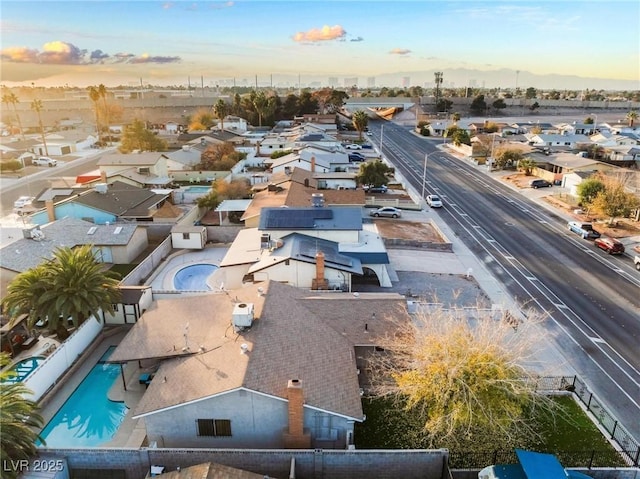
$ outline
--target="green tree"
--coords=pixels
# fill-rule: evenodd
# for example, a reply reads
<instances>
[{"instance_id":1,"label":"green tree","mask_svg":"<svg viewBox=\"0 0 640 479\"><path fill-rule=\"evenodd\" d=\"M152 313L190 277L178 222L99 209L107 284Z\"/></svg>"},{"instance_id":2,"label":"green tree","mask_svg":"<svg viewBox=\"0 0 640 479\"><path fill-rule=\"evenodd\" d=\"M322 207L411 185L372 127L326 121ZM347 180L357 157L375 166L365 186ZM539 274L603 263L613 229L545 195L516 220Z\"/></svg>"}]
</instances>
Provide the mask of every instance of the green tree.
<instances>
[{"instance_id":1,"label":"green tree","mask_svg":"<svg viewBox=\"0 0 640 479\"><path fill-rule=\"evenodd\" d=\"M255 95L252 101L253 106L258 116L259 126L262 126L263 117L267 114L268 110L269 102L264 91L260 90Z\"/></svg>"},{"instance_id":2,"label":"green tree","mask_svg":"<svg viewBox=\"0 0 640 479\"><path fill-rule=\"evenodd\" d=\"M525 94L525 98L528 99L533 99L537 97L537 92L536 88L532 87L530 87L526 89Z\"/></svg>"},{"instance_id":3,"label":"green tree","mask_svg":"<svg viewBox=\"0 0 640 479\"><path fill-rule=\"evenodd\" d=\"M471 145L471 141L469 133L465 129L460 128L456 125L452 125L446 129L444 136L451 139L454 145L459 146L463 144L467 145Z\"/></svg>"},{"instance_id":4,"label":"green tree","mask_svg":"<svg viewBox=\"0 0 640 479\"><path fill-rule=\"evenodd\" d=\"M527 157L520 160L519 159L518 165L518 169L519 169L524 172L526 176L530 176L533 170L536 166L536 162L531 158Z\"/></svg>"},{"instance_id":5,"label":"green tree","mask_svg":"<svg viewBox=\"0 0 640 479\"><path fill-rule=\"evenodd\" d=\"M520 150L505 148L501 148L497 154L494 160L494 164L497 168L502 169L516 165L523 159L523 155Z\"/></svg>"},{"instance_id":6,"label":"green tree","mask_svg":"<svg viewBox=\"0 0 640 479\"><path fill-rule=\"evenodd\" d=\"M238 162L246 157L246 153L236 151L234 145L228 142L223 142L225 143L215 144L210 146L202 153L200 162L196 168L200 170L215 171L228 171Z\"/></svg>"},{"instance_id":7,"label":"green tree","mask_svg":"<svg viewBox=\"0 0 640 479\"><path fill-rule=\"evenodd\" d=\"M200 197L196 200L196 204L201 208L205 208L209 210L214 209L222 202L218 197L216 191L212 189L210 192L205 195Z\"/></svg>"},{"instance_id":8,"label":"green tree","mask_svg":"<svg viewBox=\"0 0 640 479\"><path fill-rule=\"evenodd\" d=\"M135 150L146 151L167 151L167 143L163 140L159 138L152 132L147 129L142 121L136 118L131 124L125 126L119 151L122 153L129 153Z\"/></svg>"},{"instance_id":9,"label":"green tree","mask_svg":"<svg viewBox=\"0 0 640 479\"><path fill-rule=\"evenodd\" d=\"M594 118L590 117L584 118L586 119L582 122L586 125L590 125L594 124Z\"/></svg>"},{"instance_id":10,"label":"green tree","mask_svg":"<svg viewBox=\"0 0 640 479\"><path fill-rule=\"evenodd\" d=\"M460 113L456 112L455 111L452 115L452 121L454 121L456 123L460 121L461 117Z\"/></svg>"},{"instance_id":11,"label":"green tree","mask_svg":"<svg viewBox=\"0 0 640 479\"><path fill-rule=\"evenodd\" d=\"M507 108L507 103L506 105L505 101L501 98L496 100L492 103L492 106L494 109L499 111L504 109Z\"/></svg>"},{"instance_id":12,"label":"green tree","mask_svg":"<svg viewBox=\"0 0 640 479\"><path fill-rule=\"evenodd\" d=\"M450 99L442 98L444 99L439 99L436 107L439 112L446 112L450 110L453 105L453 101L449 100Z\"/></svg>"},{"instance_id":13,"label":"green tree","mask_svg":"<svg viewBox=\"0 0 640 479\"><path fill-rule=\"evenodd\" d=\"M35 431L43 427L43 418L37 413L38 407L36 402L27 398L33 394L22 382L5 382L13 372L5 371L0 374L0 432L0 462L2 466L2 478L13 479L18 477L18 468L8 467L12 462L16 463L21 460L27 460L36 455L37 451L35 444L40 437ZM10 363L10 357L5 353L0 353L0 370Z\"/></svg>"},{"instance_id":14,"label":"green tree","mask_svg":"<svg viewBox=\"0 0 640 479\"><path fill-rule=\"evenodd\" d=\"M603 180L605 188L597 193L591 204L595 211L609 218L609 224L614 224L616 219L620 217L627 217L635 209L640 205L640 202L635 194L626 191L624 184L612 178L606 177Z\"/></svg>"},{"instance_id":15,"label":"green tree","mask_svg":"<svg viewBox=\"0 0 640 479\"><path fill-rule=\"evenodd\" d=\"M3 304L14 319L25 313L29 314L28 324L31 328L37 320L47 318L49 329L56 331L62 339L66 338L66 320L71 319L76 327L80 325L91 315L100 320L100 311L107 312L111 310L112 304L119 302L120 296L119 281L104 269L104 264L97 262L90 244L71 249L67 247L56 249L52 259L20 274L10 283Z\"/></svg>"},{"instance_id":16,"label":"green tree","mask_svg":"<svg viewBox=\"0 0 640 479\"><path fill-rule=\"evenodd\" d=\"M195 112L192 116L190 120L189 126L189 130L197 131L201 131L208 130L213 126L214 122L213 116L208 109L201 108Z\"/></svg>"},{"instance_id":17,"label":"green tree","mask_svg":"<svg viewBox=\"0 0 640 479\"><path fill-rule=\"evenodd\" d=\"M42 120L41 113L43 106L42 101L38 99L34 99L31 104L31 109L37 113L38 120L41 137L45 151L45 155L49 157L49 154L45 136L44 128Z\"/></svg>"},{"instance_id":18,"label":"green tree","mask_svg":"<svg viewBox=\"0 0 640 479\"><path fill-rule=\"evenodd\" d=\"M630 127L633 127L634 125L635 119L636 121L638 117L638 113L635 111L629 111L626 116L626 118Z\"/></svg>"},{"instance_id":19,"label":"green tree","mask_svg":"<svg viewBox=\"0 0 640 479\"><path fill-rule=\"evenodd\" d=\"M480 94L475 97L472 101L469 108L471 112L477 115L483 114L486 112L487 106L484 95Z\"/></svg>"},{"instance_id":20,"label":"green tree","mask_svg":"<svg viewBox=\"0 0 640 479\"><path fill-rule=\"evenodd\" d=\"M318 110L321 114L338 112L344 104L344 101L348 98L348 94L343 91L336 90L332 88L325 88L314 91L311 96L318 103Z\"/></svg>"},{"instance_id":21,"label":"green tree","mask_svg":"<svg viewBox=\"0 0 640 479\"><path fill-rule=\"evenodd\" d=\"M104 124L105 122L105 128L110 139L111 136L110 133L110 110L107 101L108 92L106 87L103 83L98 86L98 92L101 99L102 99L105 119Z\"/></svg>"},{"instance_id":22,"label":"green tree","mask_svg":"<svg viewBox=\"0 0 640 479\"><path fill-rule=\"evenodd\" d=\"M353 124L355 128L359 134L359 140L362 141L362 135L368 124L368 116L366 112L362 110L358 110L353 113L352 118Z\"/></svg>"},{"instance_id":23,"label":"green tree","mask_svg":"<svg viewBox=\"0 0 640 479\"><path fill-rule=\"evenodd\" d=\"M540 107L539 103L537 101L533 103L529 108L530 111L534 111Z\"/></svg>"},{"instance_id":24,"label":"green tree","mask_svg":"<svg viewBox=\"0 0 640 479\"><path fill-rule=\"evenodd\" d=\"M221 131L224 130L224 119L228 113L228 107L226 103L223 99L219 99L214 106L214 112L216 116L220 121L221 126L220 129Z\"/></svg>"},{"instance_id":25,"label":"green tree","mask_svg":"<svg viewBox=\"0 0 640 479\"><path fill-rule=\"evenodd\" d=\"M98 134L98 141L102 147L102 140L100 123L99 116L99 112L98 103L100 99L100 94L97 88L93 86L88 88L89 92L89 96L94 106L94 110L96 126L97 136Z\"/></svg>"},{"instance_id":26,"label":"green tree","mask_svg":"<svg viewBox=\"0 0 640 479\"><path fill-rule=\"evenodd\" d=\"M577 185L576 191L578 195L580 206L589 207L598 194L605 189L605 184L599 176L595 175L584 180Z\"/></svg>"},{"instance_id":27,"label":"green tree","mask_svg":"<svg viewBox=\"0 0 640 479\"><path fill-rule=\"evenodd\" d=\"M534 318L518 325L514 333L513 318L507 314L495 318L480 314L472 320L460 319L459 314L444 310L438 310L425 314L420 314L412 321L396 324L388 329L394 332L376 340L382 351L371 356L369 372L377 395L395 398L400 406L421 415L427 441L434 447L459 447L461 443L480 444L490 437L492 447L514 447L514 439L526 434L535 434L528 413L538 407L553 410L554 406L550 399L536 390L535 374L523 367L523 362L539 347Z\"/></svg>"},{"instance_id":28,"label":"green tree","mask_svg":"<svg viewBox=\"0 0 640 479\"><path fill-rule=\"evenodd\" d=\"M370 185L376 187L388 184L388 179L387 174L391 172L391 168L381 161L378 160L373 162L362 163L360 166L359 172L356 179L360 185Z\"/></svg>"},{"instance_id":29,"label":"green tree","mask_svg":"<svg viewBox=\"0 0 640 479\"><path fill-rule=\"evenodd\" d=\"M21 119L17 111L16 106L19 101L17 97L12 91L3 95L2 96L2 103L5 103L7 106L11 104L15 116L18 123L19 128L19 132L23 140L25 139Z\"/></svg>"}]
</instances>

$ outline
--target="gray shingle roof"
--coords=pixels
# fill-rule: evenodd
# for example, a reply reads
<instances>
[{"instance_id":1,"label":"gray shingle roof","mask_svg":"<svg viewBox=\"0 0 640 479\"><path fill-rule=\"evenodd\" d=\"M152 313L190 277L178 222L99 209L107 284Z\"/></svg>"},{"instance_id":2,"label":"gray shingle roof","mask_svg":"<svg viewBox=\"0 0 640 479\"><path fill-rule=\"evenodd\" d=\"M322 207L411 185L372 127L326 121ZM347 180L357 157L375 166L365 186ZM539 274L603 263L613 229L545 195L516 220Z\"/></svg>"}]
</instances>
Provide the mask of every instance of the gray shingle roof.
<instances>
[{"instance_id":1,"label":"gray shingle roof","mask_svg":"<svg viewBox=\"0 0 640 479\"><path fill-rule=\"evenodd\" d=\"M33 239L20 239L0 249L0 267L19 272L23 272L36 266L46 259L52 258L55 251L58 247L73 247L86 244L103 245L127 245L138 226L134 224L98 225L71 217L67 217L41 227L44 238L37 241ZM116 228L120 228L119 232L115 235ZM93 228L93 234L88 233Z\"/></svg>"},{"instance_id":2,"label":"gray shingle roof","mask_svg":"<svg viewBox=\"0 0 640 479\"><path fill-rule=\"evenodd\" d=\"M146 415L168 408L241 388L245 388L286 400L287 380L294 378L300 379L304 385L305 405L359 420L363 419L358 379L355 363L354 344L373 344L374 336L365 332L360 320L376 312L378 321L370 330L382 333L392 324L384 319L391 310L397 318L408 320L403 298L398 295L383 295L384 299L374 299L375 295L352 296L345 293L311 293L276 282L269 282L249 286L223 294L210 294L156 302L138 321L110 357L110 361L121 362L149 358L166 358L136 409L135 415ZM254 325L247 331L236 333L230 323L235 300L255 304ZM244 343L248 345L249 352L241 355L239 346ZM182 349L189 346L186 357ZM259 295L259 287L263 288L264 295Z\"/></svg>"},{"instance_id":3,"label":"gray shingle roof","mask_svg":"<svg viewBox=\"0 0 640 479\"><path fill-rule=\"evenodd\" d=\"M99 210L108 212L118 216L132 217L149 216L149 209L165 199L169 195L158 194L146 189L136 187L120 181L116 181L108 185L108 191L103 194L96 191L91 191L72 200L74 202L82 204Z\"/></svg>"}]
</instances>

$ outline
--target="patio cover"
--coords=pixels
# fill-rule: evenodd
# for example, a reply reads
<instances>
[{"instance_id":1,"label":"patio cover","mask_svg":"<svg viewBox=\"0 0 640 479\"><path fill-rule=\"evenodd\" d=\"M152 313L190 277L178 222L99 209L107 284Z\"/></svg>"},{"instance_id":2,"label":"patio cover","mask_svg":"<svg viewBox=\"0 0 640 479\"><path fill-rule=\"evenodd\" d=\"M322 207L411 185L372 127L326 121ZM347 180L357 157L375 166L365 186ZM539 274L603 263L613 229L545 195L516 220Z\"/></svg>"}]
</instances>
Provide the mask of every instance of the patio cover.
<instances>
[{"instance_id":1,"label":"patio cover","mask_svg":"<svg viewBox=\"0 0 640 479\"><path fill-rule=\"evenodd\" d=\"M250 199L237 199L233 200L225 200L214 209L219 213L219 219L221 225L222 223L222 212L227 212L240 211L245 212L250 204L252 200Z\"/></svg>"}]
</instances>

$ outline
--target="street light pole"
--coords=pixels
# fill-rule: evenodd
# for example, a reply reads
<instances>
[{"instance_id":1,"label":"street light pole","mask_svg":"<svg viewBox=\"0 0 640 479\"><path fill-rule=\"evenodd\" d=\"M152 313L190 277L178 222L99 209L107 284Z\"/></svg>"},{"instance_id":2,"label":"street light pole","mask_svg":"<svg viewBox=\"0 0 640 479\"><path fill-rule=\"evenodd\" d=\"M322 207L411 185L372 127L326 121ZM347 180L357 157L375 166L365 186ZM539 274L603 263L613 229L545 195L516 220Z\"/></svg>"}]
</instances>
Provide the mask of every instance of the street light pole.
<instances>
[{"instance_id":1,"label":"street light pole","mask_svg":"<svg viewBox=\"0 0 640 479\"><path fill-rule=\"evenodd\" d=\"M425 195L425 190L426 176L427 164L428 158L430 153L426 153L428 154L425 154L424 163L423 175L422 188L422 192L421 197L424 201Z\"/></svg>"},{"instance_id":2,"label":"street light pole","mask_svg":"<svg viewBox=\"0 0 640 479\"><path fill-rule=\"evenodd\" d=\"M381 127L380 145L380 156L382 160L383 152L382 147L383 143L384 125L383 123Z\"/></svg>"}]
</instances>

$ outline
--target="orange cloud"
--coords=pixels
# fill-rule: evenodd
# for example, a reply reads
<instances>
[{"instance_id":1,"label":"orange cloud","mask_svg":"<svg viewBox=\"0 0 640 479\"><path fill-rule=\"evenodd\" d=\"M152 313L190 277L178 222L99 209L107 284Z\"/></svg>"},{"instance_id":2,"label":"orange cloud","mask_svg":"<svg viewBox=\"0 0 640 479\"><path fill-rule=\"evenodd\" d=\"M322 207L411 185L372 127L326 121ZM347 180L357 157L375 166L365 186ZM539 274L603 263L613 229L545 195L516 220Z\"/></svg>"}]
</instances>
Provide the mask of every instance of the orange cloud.
<instances>
[{"instance_id":1,"label":"orange cloud","mask_svg":"<svg viewBox=\"0 0 640 479\"><path fill-rule=\"evenodd\" d=\"M0 51L0 56L4 61L8 61L18 63L37 63L38 51L34 49L29 49L25 47L10 47Z\"/></svg>"},{"instance_id":2,"label":"orange cloud","mask_svg":"<svg viewBox=\"0 0 640 479\"><path fill-rule=\"evenodd\" d=\"M346 31L339 24L332 27L326 25L319 29L315 28L307 31L308 32L297 32L293 37L294 42L313 42L328 41L342 38L346 35Z\"/></svg>"},{"instance_id":3,"label":"orange cloud","mask_svg":"<svg viewBox=\"0 0 640 479\"><path fill-rule=\"evenodd\" d=\"M407 49L394 48L389 52L390 54L401 55L406 55L411 53L411 50Z\"/></svg>"}]
</instances>

